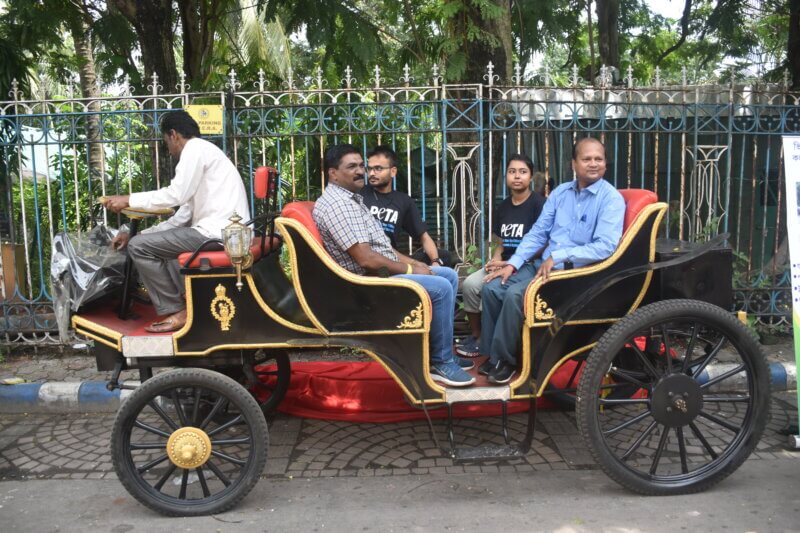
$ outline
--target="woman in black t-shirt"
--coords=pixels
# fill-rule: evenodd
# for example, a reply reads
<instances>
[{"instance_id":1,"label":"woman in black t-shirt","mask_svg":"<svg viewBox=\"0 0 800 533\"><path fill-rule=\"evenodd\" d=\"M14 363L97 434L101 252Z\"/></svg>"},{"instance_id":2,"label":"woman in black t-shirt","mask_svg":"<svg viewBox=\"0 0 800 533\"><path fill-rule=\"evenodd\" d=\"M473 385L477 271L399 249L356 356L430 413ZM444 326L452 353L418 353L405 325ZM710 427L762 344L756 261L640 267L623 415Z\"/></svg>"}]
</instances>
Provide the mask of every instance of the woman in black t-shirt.
<instances>
[{"instance_id":1,"label":"woman in black t-shirt","mask_svg":"<svg viewBox=\"0 0 800 533\"><path fill-rule=\"evenodd\" d=\"M530 229L541 213L545 198L540 194L531 190L531 184L534 179L533 162L524 154L515 154L509 159L506 174L506 183L510 195L506 197L496 211L492 227L492 242L496 246L492 257L492 261L505 261L512 256L523 237ZM480 355L478 347L480 334L480 301L484 278L492 266L488 265L473 273L464 280L462 287L464 309L467 315L471 333L455 350L462 356L475 357Z\"/></svg>"}]
</instances>

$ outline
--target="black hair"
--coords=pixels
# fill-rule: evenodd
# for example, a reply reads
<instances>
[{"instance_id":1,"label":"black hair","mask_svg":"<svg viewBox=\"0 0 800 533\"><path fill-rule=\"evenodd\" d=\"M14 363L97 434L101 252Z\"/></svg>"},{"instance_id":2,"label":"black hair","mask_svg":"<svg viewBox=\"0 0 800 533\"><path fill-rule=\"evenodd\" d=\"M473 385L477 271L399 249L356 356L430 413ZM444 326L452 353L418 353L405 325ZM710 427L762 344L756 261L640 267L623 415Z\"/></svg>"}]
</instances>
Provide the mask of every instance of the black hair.
<instances>
[{"instance_id":1,"label":"black hair","mask_svg":"<svg viewBox=\"0 0 800 533\"><path fill-rule=\"evenodd\" d=\"M331 168L338 168L343 157L350 154L361 154L352 144L331 145L325 152L323 160L323 168L325 177L327 182L328 177L328 173Z\"/></svg>"},{"instance_id":2,"label":"black hair","mask_svg":"<svg viewBox=\"0 0 800 533\"><path fill-rule=\"evenodd\" d=\"M397 155L395 151L386 145L378 145L370 151L367 155L367 159L368 159L374 156L383 156L387 158L389 162L390 167L397 167Z\"/></svg>"},{"instance_id":3,"label":"black hair","mask_svg":"<svg viewBox=\"0 0 800 533\"><path fill-rule=\"evenodd\" d=\"M607 159L606 149L604 144L599 140L593 137L583 137L576 141L573 147L572 154L572 159L577 160L578 151L580 146L586 142L595 142L599 144L603 149L604 158Z\"/></svg>"},{"instance_id":4,"label":"black hair","mask_svg":"<svg viewBox=\"0 0 800 533\"><path fill-rule=\"evenodd\" d=\"M173 130L185 138L188 139L196 137L201 137L199 126L189 113L183 110L176 110L165 113L162 117L160 124L161 135L164 135Z\"/></svg>"},{"instance_id":5,"label":"black hair","mask_svg":"<svg viewBox=\"0 0 800 533\"><path fill-rule=\"evenodd\" d=\"M524 163L528 168L530 173L533 174L534 170L534 166L532 161L527 155L520 153L513 154L508 160L507 167L513 161L519 161Z\"/></svg>"}]
</instances>

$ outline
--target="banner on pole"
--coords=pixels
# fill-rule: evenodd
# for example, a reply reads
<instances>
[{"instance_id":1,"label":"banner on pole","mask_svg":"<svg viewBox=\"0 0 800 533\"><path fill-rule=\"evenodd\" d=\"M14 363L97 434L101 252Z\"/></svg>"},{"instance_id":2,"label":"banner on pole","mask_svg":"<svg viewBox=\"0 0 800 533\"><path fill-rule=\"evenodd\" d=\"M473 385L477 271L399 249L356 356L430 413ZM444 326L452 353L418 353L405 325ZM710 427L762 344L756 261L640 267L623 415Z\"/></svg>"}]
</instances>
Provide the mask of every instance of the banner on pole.
<instances>
[{"instance_id":1,"label":"banner on pole","mask_svg":"<svg viewBox=\"0 0 800 533\"><path fill-rule=\"evenodd\" d=\"M800 368L800 136L783 136L785 171L787 218L787 226L791 272L792 320L796 368ZM800 385L797 389L798 417L798 422L800 425ZM795 448L800 448L800 436L794 435Z\"/></svg>"}]
</instances>

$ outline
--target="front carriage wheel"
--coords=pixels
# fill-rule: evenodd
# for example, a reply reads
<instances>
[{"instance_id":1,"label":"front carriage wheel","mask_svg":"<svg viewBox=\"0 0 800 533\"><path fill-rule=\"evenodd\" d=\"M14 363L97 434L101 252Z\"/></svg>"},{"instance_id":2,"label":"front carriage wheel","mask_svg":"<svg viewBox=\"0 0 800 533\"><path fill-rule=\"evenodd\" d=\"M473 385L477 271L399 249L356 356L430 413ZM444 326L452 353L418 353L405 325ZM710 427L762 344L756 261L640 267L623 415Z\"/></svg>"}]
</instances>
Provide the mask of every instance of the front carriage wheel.
<instances>
[{"instance_id":1,"label":"front carriage wheel","mask_svg":"<svg viewBox=\"0 0 800 533\"><path fill-rule=\"evenodd\" d=\"M698 492L707 489L735 471L745 460L759 441L769 414L769 372L761 348L749 330L723 309L704 302L689 300L670 300L647 305L619 321L603 335L590 354L578 390L576 414L582 436L595 459L610 477L627 488L647 495L666 495ZM638 388L638 392L628 399L614 396L616 387Z\"/></svg>"},{"instance_id":2,"label":"front carriage wheel","mask_svg":"<svg viewBox=\"0 0 800 533\"><path fill-rule=\"evenodd\" d=\"M115 420L112 432L111 455L117 476L131 495L148 507L166 515L175 516L196 516L218 513L230 509L246 496L256 483L265 466L268 441L267 425L260 408L249 392L233 380L219 373L203 369L180 369L159 374L141 385L123 402Z\"/></svg>"}]
</instances>

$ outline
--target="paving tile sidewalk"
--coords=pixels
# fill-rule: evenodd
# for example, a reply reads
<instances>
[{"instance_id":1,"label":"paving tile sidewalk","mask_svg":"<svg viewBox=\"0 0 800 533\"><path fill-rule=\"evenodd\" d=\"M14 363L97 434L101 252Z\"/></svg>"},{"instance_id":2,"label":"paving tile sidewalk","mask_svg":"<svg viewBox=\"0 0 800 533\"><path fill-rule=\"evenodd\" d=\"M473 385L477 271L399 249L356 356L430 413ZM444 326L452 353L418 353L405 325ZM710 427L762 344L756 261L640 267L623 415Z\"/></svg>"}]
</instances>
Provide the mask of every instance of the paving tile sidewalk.
<instances>
[{"instance_id":1,"label":"paving tile sidewalk","mask_svg":"<svg viewBox=\"0 0 800 533\"><path fill-rule=\"evenodd\" d=\"M301 478L356 476L362 477L483 472L525 472L547 470L576 470L597 468L580 437L573 412L555 411L540 411L532 450L523 458L455 464L439 446L447 446L444 421L434 421L437 432L438 446L424 421L387 424L364 424L303 419L278 414L269 420L270 440L266 476ZM0 414L0 479L88 479L115 478L115 473L110 461L109 442L114 414L18 415ZM797 459L800 466L800 452L788 452L785 447L786 437L779 432L788 422L797 420L794 393L781 392L773 394L771 417L761 441L749 460ZM498 418L458 420L456 434L501 445ZM525 415L511 415L509 425L512 436L519 438L523 431Z\"/></svg>"}]
</instances>

